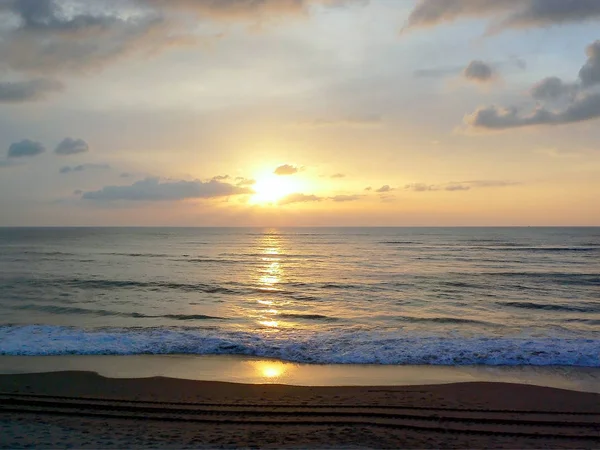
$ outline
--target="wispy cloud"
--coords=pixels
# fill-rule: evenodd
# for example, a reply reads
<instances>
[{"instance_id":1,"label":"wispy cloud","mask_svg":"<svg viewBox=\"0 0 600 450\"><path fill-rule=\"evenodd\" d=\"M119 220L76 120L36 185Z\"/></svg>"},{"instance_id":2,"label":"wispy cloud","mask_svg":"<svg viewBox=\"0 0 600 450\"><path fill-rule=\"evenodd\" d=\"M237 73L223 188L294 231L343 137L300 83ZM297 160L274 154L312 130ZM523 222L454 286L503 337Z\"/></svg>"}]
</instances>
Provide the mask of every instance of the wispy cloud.
<instances>
[{"instance_id":1,"label":"wispy cloud","mask_svg":"<svg viewBox=\"0 0 600 450\"><path fill-rule=\"evenodd\" d=\"M84 200L105 201L175 201L189 199L206 199L253 193L250 189L214 180L208 182L179 180L175 181L162 181L158 178L150 177L127 186L107 186L99 190L86 192L81 195Z\"/></svg>"},{"instance_id":2,"label":"wispy cloud","mask_svg":"<svg viewBox=\"0 0 600 450\"><path fill-rule=\"evenodd\" d=\"M66 166L62 167L59 171L61 174L65 174L73 172L81 172L89 170L107 170L111 169L110 165L104 164L89 163L85 164L73 166Z\"/></svg>"},{"instance_id":3,"label":"wispy cloud","mask_svg":"<svg viewBox=\"0 0 600 450\"><path fill-rule=\"evenodd\" d=\"M287 205L295 203L303 203L318 202L323 200L323 198L315 195L308 195L301 193L294 193L284 197L278 201L278 205Z\"/></svg>"},{"instance_id":4,"label":"wispy cloud","mask_svg":"<svg viewBox=\"0 0 600 450\"><path fill-rule=\"evenodd\" d=\"M412 11L405 26L404 31L425 27L430 27L462 19L477 18L477 17L490 19L489 32L497 32L511 28L522 28L539 27L577 22L600 21L600 3L595 0L466 0L420 0Z\"/></svg>"}]
</instances>

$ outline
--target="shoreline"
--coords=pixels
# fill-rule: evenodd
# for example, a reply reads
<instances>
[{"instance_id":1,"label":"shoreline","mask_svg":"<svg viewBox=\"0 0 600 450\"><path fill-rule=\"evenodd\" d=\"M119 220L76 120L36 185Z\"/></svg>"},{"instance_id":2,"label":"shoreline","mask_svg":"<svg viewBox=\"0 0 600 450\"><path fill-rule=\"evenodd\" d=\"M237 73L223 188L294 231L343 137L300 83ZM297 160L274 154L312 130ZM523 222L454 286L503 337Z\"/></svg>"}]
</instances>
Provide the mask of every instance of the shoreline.
<instances>
[{"instance_id":1,"label":"shoreline","mask_svg":"<svg viewBox=\"0 0 600 450\"><path fill-rule=\"evenodd\" d=\"M162 377L202 381L214 381L251 384L280 384L300 386L398 386L431 385L464 382L498 382L533 385L585 392L600 393L600 368L548 366L420 366L331 364L327 365L303 364L265 358L224 355L132 355L125 356L73 355L69 356L0 356L0 374L18 374L71 371L94 372L109 378L139 378Z\"/></svg>"},{"instance_id":2,"label":"shoreline","mask_svg":"<svg viewBox=\"0 0 600 450\"><path fill-rule=\"evenodd\" d=\"M321 448L593 448L600 444L600 394L588 393L511 383L479 382L406 386L293 386L278 384L246 384L187 380L161 377L108 379L92 372L69 371L48 373L0 375L0 446L8 448L40 447L113 448L145 448L149 447L192 448L238 447L280 448L284 447Z\"/></svg>"}]
</instances>

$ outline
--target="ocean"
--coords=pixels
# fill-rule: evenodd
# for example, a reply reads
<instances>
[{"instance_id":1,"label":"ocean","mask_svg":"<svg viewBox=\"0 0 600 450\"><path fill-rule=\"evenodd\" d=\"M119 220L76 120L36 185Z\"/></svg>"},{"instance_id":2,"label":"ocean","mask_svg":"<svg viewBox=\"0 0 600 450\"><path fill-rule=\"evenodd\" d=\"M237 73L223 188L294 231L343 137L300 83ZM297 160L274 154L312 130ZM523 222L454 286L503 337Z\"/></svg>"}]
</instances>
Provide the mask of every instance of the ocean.
<instances>
[{"instance_id":1,"label":"ocean","mask_svg":"<svg viewBox=\"0 0 600 450\"><path fill-rule=\"evenodd\" d=\"M0 355L246 355L317 364L575 366L600 368L600 228L70 228L0 228Z\"/></svg>"}]
</instances>

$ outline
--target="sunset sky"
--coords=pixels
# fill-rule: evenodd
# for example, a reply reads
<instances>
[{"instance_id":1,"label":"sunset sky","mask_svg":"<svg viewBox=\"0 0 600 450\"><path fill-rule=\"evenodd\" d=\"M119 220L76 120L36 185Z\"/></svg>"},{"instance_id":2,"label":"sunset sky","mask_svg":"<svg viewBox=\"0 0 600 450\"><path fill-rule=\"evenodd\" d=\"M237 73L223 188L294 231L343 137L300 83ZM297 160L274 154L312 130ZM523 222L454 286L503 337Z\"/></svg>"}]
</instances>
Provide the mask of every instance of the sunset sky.
<instances>
[{"instance_id":1,"label":"sunset sky","mask_svg":"<svg viewBox=\"0 0 600 450\"><path fill-rule=\"evenodd\" d=\"M600 0L581 0L0 0L0 226L42 225L309 226L600 225Z\"/></svg>"}]
</instances>

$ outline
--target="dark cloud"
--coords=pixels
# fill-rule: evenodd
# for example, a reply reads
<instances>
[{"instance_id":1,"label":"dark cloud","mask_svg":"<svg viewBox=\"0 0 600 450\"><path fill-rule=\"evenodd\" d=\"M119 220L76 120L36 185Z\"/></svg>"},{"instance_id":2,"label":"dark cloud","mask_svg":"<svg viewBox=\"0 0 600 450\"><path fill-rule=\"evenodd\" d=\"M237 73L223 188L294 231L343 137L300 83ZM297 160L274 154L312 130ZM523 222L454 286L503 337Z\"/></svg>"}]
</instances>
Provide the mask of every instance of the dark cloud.
<instances>
[{"instance_id":1,"label":"dark cloud","mask_svg":"<svg viewBox=\"0 0 600 450\"><path fill-rule=\"evenodd\" d=\"M152 11L140 12L134 15L124 2L90 2L79 0L68 1L62 0L1 0L0 13L0 21L11 25L2 28L0 32L0 65L15 71L35 74L64 73L70 74L100 68L116 58L135 51L155 51L171 44L173 37L166 28L164 18Z\"/></svg>"},{"instance_id":2,"label":"dark cloud","mask_svg":"<svg viewBox=\"0 0 600 450\"><path fill-rule=\"evenodd\" d=\"M27 139L11 144L9 148L7 156L10 158L33 157L45 152L45 147L41 143Z\"/></svg>"},{"instance_id":3,"label":"dark cloud","mask_svg":"<svg viewBox=\"0 0 600 450\"><path fill-rule=\"evenodd\" d=\"M535 99L541 101L552 100L556 100L569 95L575 94L578 88L577 84L570 84L563 82L560 78L552 76L544 79L533 86L531 90L531 96Z\"/></svg>"},{"instance_id":4,"label":"dark cloud","mask_svg":"<svg viewBox=\"0 0 600 450\"><path fill-rule=\"evenodd\" d=\"M334 179L338 179L345 178L346 176L345 174L341 173L337 173L330 176L330 178Z\"/></svg>"},{"instance_id":5,"label":"dark cloud","mask_svg":"<svg viewBox=\"0 0 600 450\"><path fill-rule=\"evenodd\" d=\"M490 31L498 31L508 28L518 28L535 27L596 20L600 20L600 3L596 0L420 0L412 11L405 26L405 30L422 27L429 27L451 22L461 19L478 17L491 19Z\"/></svg>"},{"instance_id":6,"label":"dark cloud","mask_svg":"<svg viewBox=\"0 0 600 450\"><path fill-rule=\"evenodd\" d=\"M80 195L84 192L80 189L76 189L78 190L74 190L73 195Z\"/></svg>"},{"instance_id":7,"label":"dark cloud","mask_svg":"<svg viewBox=\"0 0 600 450\"><path fill-rule=\"evenodd\" d=\"M543 104L538 104L530 111L525 111L521 108L515 106L509 107L498 107L494 105L479 108L471 114L466 116L464 121L467 126L483 130L501 130L521 127L545 125L559 125L586 121L600 117L600 93L589 90L600 82L600 41L596 41L586 48L588 59L579 72L579 82L567 83L557 77L547 77L532 87L531 92L532 99ZM568 101L562 103L559 109L550 108L542 103L546 102L554 101L564 98Z\"/></svg>"},{"instance_id":8,"label":"dark cloud","mask_svg":"<svg viewBox=\"0 0 600 450\"><path fill-rule=\"evenodd\" d=\"M315 195L308 195L300 193L295 193L286 196L279 200L278 203L280 205L286 205L294 203L301 203L318 202L324 199Z\"/></svg>"},{"instance_id":9,"label":"dark cloud","mask_svg":"<svg viewBox=\"0 0 600 450\"><path fill-rule=\"evenodd\" d=\"M586 51L588 59L584 66L581 69L579 73L579 77L584 88L600 84L600 40L598 40L587 47Z\"/></svg>"},{"instance_id":10,"label":"dark cloud","mask_svg":"<svg viewBox=\"0 0 600 450\"><path fill-rule=\"evenodd\" d=\"M12 82L0 82L0 103L21 103L37 101L45 98L48 93L58 91L62 89L62 84L56 81L47 79L37 79L35 80Z\"/></svg>"},{"instance_id":11,"label":"dark cloud","mask_svg":"<svg viewBox=\"0 0 600 450\"><path fill-rule=\"evenodd\" d=\"M198 19L208 21L235 20L253 23L289 16L301 17L309 13L312 5L339 5L357 0L112 0L100 1L78 0L0 0L0 61L0 65L15 71L40 74L55 73L70 74L100 69L117 59L134 54L154 54L172 47L197 44L202 41L218 39L220 35L216 34L199 37L197 30ZM190 14L194 14L196 20L190 20Z\"/></svg>"},{"instance_id":12,"label":"dark cloud","mask_svg":"<svg viewBox=\"0 0 600 450\"><path fill-rule=\"evenodd\" d=\"M494 72L491 66L482 61L478 60L475 60L470 62L468 66L463 70L463 75L467 80L477 82L483 83L491 81L494 77Z\"/></svg>"},{"instance_id":13,"label":"dark cloud","mask_svg":"<svg viewBox=\"0 0 600 450\"><path fill-rule=\"evenodd\" d=\"M388 185L384 185L375 191L375 192L380 193L386 193L395 190Z\"/></svg>"},{"instance_id":14,"label":"dark cloud","mask_svg":"<svg viewBox=\"0 0 600 450\"><path fill-rule=\"evenodd\" d=\"M335 202L348 202L360 200L362 196L358 195L338 195L334 196L329 198L329 199Z\"/></svg>"},{"instance_id":15,"label":"dark cloud","mask_svg":"<svg viewBox=\"0 0 600 450\"><path fill-rule=\"evenodd\" d=\"M68 137L61 141L54 150L57 155L70 155L88 152L90 148L87 142L81 139L73 139Z\"/></svg>"},{"instance_id":16,"label":"dark cloud","mask_svg":"<svg viewBox=\"0 0 600 450\"><path fill-rule=\"evenodd\" d=\"M297 167L289 164L285 164L276 168L273 173L277 175L291 175L296 174L299 170Z\"/></svg>"},{"instance_id":17,"label":"dark cloud","mask_svg":"<svg viewBox=\"0 0 600 450\"><path fill-rule=\"evenodd\" d=\"M499 108L495 106L480 108L470 115L465 118L465 123L469 126L476 128L491 130L502 130L512 128L540 125L554 125L567 124L586 121L600 117L600 92L579 97L573 101L565 108L561 110L554 111L541 107L535 109L528 114L523 114L517 107L507 108Z\"/></svg>"},{"instance_id":18,"label":"dark cloud","mask_svg":"<svg viewBox=\"0 0 600 450\"><path fill-rule=\"evenodd\" d=\"M66 166L62 167L59 171L61 174L65 174L73 172L80 172L88 170L107 170L111 169L110 165L106 164L98 164L90 163L88 164L84 164L71 167L72 166Z\"/></svg>"},{"instance_id":19,"label":"dark cloud","mask_svg":"<svg viewBox=\"0 0 600 450\"><path fill-rule=\"evenodd\" d=\"M126 186L107 186L97 191L83 193L82 198L87 200L102 201L175 201L187 199L204 199L224 197L243 194L252 194L252 190L227 183L212 180L208 182L197 181L167 181L161 182L159 178L150 177Z\"/></svg>"}]
</instances>

